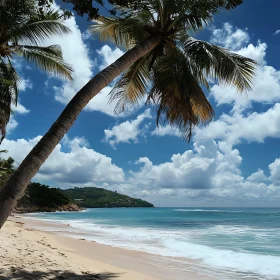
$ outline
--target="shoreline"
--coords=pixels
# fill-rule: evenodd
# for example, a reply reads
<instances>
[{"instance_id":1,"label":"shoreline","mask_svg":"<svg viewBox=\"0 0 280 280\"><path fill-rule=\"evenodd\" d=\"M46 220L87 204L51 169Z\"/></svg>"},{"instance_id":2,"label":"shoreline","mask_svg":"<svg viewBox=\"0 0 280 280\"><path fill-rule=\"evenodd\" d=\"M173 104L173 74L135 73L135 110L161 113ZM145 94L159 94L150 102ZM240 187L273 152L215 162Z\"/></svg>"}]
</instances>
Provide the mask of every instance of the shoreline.
<instances>
[{"instance_id":1,"label":"shoreline","mask_svg":"<svg viewBox=\"0 0 280 280\"><path fill-rule=\"evenodd\" d=\"M99 273L103 274L101 279L140 280L162 280L179 279L202 280L209 279L209 275L205 275L191 271L187 268L183 271L177 271L176 267L172 267L172 258L168 259L157 255L100 244L93 241L71 237L46 230L51 223L35 219L29 218L28 216L22 217L16 214L14 217L10 217L8 222L4 226L0 233L0 249L6 251L7 257L0 257L0 277L2 279L1 271L4 270L5 278L17 271L22 274L27 273L26 276L34 271L51 275L56 269L66 273L69 270L76 275L69 276L57 279L88 279L84 277L92 277L90 279L95 279L94 274ZM67 233L67 225L63 224L54 224L57 228L64 229ZM52 278L37 278L30 276L36 279L54 279ZM20 262L23 266L16 267ZM27 277L19 279L32 279ZM108 273L114 273L110 276ZM59 276L64 277L63 274Z\"/></svg>"}]
</instances>

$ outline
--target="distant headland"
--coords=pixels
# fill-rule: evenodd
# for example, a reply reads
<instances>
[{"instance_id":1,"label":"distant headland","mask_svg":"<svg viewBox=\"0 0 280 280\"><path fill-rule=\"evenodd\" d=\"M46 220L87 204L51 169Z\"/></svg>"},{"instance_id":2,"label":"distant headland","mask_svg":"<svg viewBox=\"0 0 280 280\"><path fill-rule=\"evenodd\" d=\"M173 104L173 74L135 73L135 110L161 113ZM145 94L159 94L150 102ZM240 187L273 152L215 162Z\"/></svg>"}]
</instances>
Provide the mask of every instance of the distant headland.
<instances>
[{"instance_id":1,"label":"distant headland","mask_svg":"<svg viewBox=\"0 0 280 280\"><path fill-rule=\"evenodd\" d=\"M69 211L80 211L85 208L105 208L128 207L154 207L154 205L141 199L132 198L126 195L121 194L101 188L94 187L76 188L63 190L58 188L51 188L48 186L37 183L30 183L24 195L16 207L15 212L21 213L42 212Z\"/></svg>"}]
</instances>

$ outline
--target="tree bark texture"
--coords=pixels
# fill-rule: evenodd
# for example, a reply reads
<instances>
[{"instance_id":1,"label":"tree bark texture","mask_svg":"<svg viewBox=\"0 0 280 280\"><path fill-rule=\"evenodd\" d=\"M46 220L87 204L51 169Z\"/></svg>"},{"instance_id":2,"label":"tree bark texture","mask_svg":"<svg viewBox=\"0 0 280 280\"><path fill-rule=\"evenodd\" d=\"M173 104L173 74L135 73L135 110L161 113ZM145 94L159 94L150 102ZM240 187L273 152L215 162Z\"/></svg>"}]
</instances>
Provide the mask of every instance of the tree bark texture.
<instances>
[{"instance_id":1,"label":"tree bark texture","mask_svg":"<svg viewBox=\"0 0 280 280\"><path fill-rule=\"evenodd\" d=\"M127 52L121 57L90 80L72 99L61 114L48 131L41 139L26 157L15 172L10 178L6 184L0 192L0 229L5 222L18 201L24 193L28 184L51 153L67 132L71 127L80 113L93 97L99 93L103 88L109 84L126 69L127 69L140 58L148 53L156 47L161 41L161 34L157 34L152 37L141 44L136 46Z\"/></svg>"}]
</instances>

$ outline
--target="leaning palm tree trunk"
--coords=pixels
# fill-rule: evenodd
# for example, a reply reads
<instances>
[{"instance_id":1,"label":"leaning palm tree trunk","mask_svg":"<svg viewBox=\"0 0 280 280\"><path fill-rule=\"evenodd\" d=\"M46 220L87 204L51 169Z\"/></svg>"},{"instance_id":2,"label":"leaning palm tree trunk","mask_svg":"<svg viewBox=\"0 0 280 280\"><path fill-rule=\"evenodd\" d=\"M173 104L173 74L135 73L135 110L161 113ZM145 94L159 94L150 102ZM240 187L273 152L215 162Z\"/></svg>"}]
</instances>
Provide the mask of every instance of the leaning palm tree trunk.
<instances>
[{"instance_id":1,"label":"leaning palm tree trunk","mask_svg":"<svg viewBox=\"0 0 280 280\"><path fill-rule=\"evenodd\" d=\"M5 222L18 201L22 196L28 184L32 178L37 172L42 165L73 124L80 113L93 97L98 94L101 90L111 82L125 70L127 69L139 59L148 53L160 44L161 40L161 35L156 35L140 44L136 46L127 52L121 57L94 77L77 93L66 107L62 113L49 130L41 139L22 162L14 174L10 178L7 183L0 192L0 229Z\"/></svg>"}]
</instances>

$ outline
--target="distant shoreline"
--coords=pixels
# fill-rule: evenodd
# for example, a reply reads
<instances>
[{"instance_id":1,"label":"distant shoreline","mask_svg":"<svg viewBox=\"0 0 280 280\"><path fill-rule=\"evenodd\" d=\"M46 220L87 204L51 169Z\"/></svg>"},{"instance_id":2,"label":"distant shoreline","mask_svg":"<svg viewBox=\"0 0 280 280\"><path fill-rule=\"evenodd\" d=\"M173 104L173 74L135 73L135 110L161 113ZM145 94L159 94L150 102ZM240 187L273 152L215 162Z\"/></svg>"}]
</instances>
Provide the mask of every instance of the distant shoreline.
<instances>
[{"instance_id":1,"label":"distant shoreline","mask_svg":"<svg viewBox=\"0 0 280 280\"><path fill-rule=\"evenodd\" d=\"M160 208L158 207L152 206L154 207L132 207L134 206L128 207L79 207L75 208L71 206L69 207L65 206L67 207L62 207L58 209L44 208L35 208L37 207L29 208L23 208L25 207L18 208L11 213L14 215L20 214L37 213L47 213L66 212L80 212L84 211L88 209L111 209L128 208L126 209L132 208L136 208L140 209L147 208Z\"/></svg>"}]
</instances>

